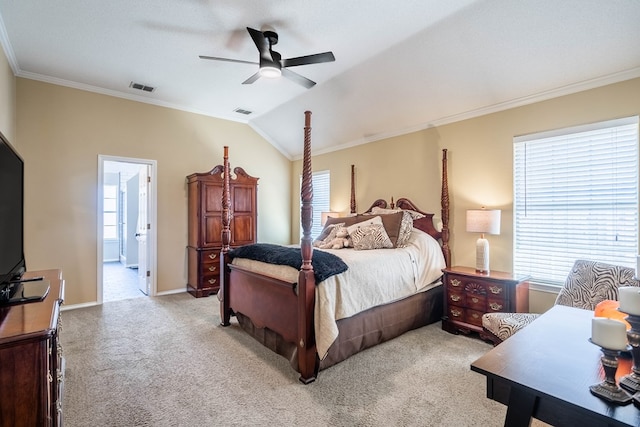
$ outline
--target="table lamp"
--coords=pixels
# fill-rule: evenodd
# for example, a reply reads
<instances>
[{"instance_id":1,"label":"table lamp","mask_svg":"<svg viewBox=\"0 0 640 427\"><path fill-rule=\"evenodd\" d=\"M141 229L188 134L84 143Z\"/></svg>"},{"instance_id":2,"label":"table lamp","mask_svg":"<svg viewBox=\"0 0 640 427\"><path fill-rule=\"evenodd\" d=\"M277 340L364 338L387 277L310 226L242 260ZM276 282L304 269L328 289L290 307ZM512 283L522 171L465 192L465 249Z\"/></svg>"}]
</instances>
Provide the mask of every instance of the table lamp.
<instances>
[{"instance_id":1,"label":"table lamp","mask_svg":"<svg viewBox=\"0 0 640 427\"><path fill-rule=\"evenodd\" d=\"M480 273L489 273L489 241L484 237L484 233L497 235L500 234L500 228L501 210L473 209L475 210L467 210L466 221L466 231L469 232L481 233L476 243L476 271Z\"/></svg>"},{"instance_id":2,"label":"table lamp","mask_svg":"<svg viewBox=\"0 0 640 427\"><path fill-rule=\"evenodd\" d=\"M333 218L339 217L341 215L337 212L329 211L325 212L321 212L321 226L324 226L328 218L332 217Z\"/></svg>"}]
</instances>

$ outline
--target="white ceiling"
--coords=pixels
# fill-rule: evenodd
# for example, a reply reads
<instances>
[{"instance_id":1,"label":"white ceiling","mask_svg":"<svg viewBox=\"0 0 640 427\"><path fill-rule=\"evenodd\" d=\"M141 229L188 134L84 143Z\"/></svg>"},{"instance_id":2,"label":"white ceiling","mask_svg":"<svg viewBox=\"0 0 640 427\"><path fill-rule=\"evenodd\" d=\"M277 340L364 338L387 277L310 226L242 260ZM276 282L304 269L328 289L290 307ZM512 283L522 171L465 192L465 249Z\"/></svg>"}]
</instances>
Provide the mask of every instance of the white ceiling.
<instances>
[{"instance_id":1,"label":"white ceiling","mask_svg":"<svg viewBox=\"0 0 640 427\"><path fill-rule=\"evenodd\" d=\"M312 151L317 154L618 81L640 77L640 0L304 0L294 1L272 0L55 0L0 0L0 38L15 75L247 123L292 160L301 156L305 110L312 110ZM308 90L287 79L260 79L252 85L240 84L258 70L256 65L203 60L199 54L257 62L258 53L245 27L260 28L270 24L280 35L275 49L287 58L332 50L337 61L297 67L293 70L318 83ZM128 87L132 81L157 88L151 94ZM233 112L237 107L254 112L248 116Z\"/></svg>"}]
</instances>

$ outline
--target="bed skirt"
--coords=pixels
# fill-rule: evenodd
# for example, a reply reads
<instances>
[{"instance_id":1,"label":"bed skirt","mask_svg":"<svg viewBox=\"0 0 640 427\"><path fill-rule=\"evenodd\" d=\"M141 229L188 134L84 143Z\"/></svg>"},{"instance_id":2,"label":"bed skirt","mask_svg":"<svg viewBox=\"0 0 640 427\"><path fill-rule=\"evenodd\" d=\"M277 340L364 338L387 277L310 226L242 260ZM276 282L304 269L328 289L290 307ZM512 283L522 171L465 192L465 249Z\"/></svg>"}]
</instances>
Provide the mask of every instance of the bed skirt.
<instances>
[{"instance_id":1,"label":"bed skirt","mask_svg":"<svg viewBox=\"0 0 640 427\"><path fill-rule=\"evenodd\" d=\"M320 361L320 370L327 368L348 358L361 351L394 338L406 332L441 320L443 313L443 286L439 285L427 291L418 293L402 300L372 308L348 318L342 319L337 322L339 333L337 340L332 344L326 357ZM288 359L294 370L299 371L297 364L297 346L293 343L285 342L280 335L266 328L256 328L248 317L240 313L236 313L237 320L243 329L266 347Z\"/></svg>"}]
</instances>

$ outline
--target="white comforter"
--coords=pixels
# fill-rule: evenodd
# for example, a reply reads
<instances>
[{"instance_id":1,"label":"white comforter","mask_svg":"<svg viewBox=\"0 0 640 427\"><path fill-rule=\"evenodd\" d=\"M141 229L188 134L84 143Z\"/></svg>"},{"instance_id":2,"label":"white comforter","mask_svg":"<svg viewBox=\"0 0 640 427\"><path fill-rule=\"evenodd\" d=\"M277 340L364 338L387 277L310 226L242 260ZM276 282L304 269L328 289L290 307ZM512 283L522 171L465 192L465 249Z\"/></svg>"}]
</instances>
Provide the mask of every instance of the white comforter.
<instances>
[{"instance_id":1,"label":"white comforter","mask_svg":"<svg viewBox=\"0 0 640 427\"><path fill-rule=\"evenodd\" d=\"M392 302L429 289L440 284L439 279L446 264L439 243L429 235L415 228L405 248L358 251L350 249L324 250L342 258L349 267L348 271L330 277L316 286L315 327L316 347L321 359L325 357L329 348L338 336L337 320L349 317L373 307ZM297 282L298 270L287 266L269 265L259 262L235 257L233 264L292 282Z\"/></svg>"}]
</instances>

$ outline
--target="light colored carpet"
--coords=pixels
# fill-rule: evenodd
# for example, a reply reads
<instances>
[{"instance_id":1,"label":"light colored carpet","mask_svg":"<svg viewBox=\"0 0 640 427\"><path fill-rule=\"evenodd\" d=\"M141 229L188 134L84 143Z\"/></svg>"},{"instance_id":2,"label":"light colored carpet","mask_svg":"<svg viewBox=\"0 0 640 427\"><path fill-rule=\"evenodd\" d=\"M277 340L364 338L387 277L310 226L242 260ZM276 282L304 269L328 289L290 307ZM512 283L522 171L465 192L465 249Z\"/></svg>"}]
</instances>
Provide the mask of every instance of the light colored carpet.
<instances>
[{"instance_id":1,"label":"light colored carpet","mask_svg":"<svg viewBox=\"0 0 640 427\"><path fill-rule=\"evenodd\" d=\"M489 345L477 339L445 333L438 323L410 332L389 342L368 350L321 372L315 383L303 385L285 359L269 351L244 333L235 322L227 328L219 326L219 304L215 297L195 299L187 293L160 297L140 298L105 303L101 306L63 311L61 337L66 361L66 372L63 413L65 426L262 426L276 423L281 426L502 426L506 412L504 406L485 398L485 377L470 370L470 363L490 349Z\"/></svg>"}]
</instances>

